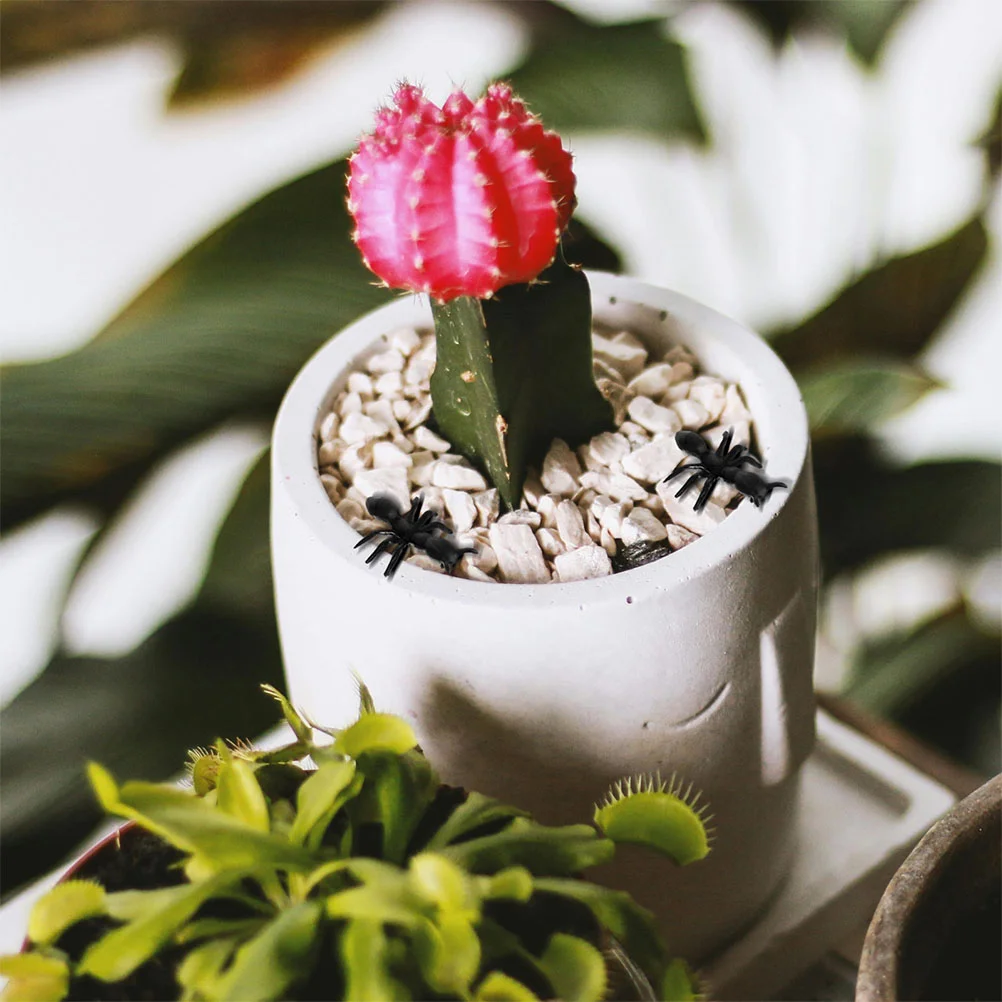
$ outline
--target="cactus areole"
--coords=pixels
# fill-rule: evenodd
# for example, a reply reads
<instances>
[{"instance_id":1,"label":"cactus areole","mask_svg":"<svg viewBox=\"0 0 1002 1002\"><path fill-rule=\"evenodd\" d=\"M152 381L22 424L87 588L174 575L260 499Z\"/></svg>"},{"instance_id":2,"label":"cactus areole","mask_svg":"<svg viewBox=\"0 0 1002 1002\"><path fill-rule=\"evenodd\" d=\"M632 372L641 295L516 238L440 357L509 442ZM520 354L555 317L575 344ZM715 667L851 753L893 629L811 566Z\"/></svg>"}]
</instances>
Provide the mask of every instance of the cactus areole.
<instances>
[{"instance_id":1,"label":"cactus areole","mask_svg":"<svg viewBox=\"0 0 1002 1002\"><path fill-rule=\"evenodd\" d=\"M560 239L575 205L572 159L555 133L547 131L505 84L494 84L475 102L458 90L439 108L416 87L404 83L394 94L392 106L378 110L374 132L363 137L350 162L347 205L357 225L352 236L367 267L388 287L428 294L432 301L438 353L432 388L434 416L440 430L491 478L507 508L518 507L527 466L539 462L553 438L560 437L574 444L612 426L611 409L595 386L591 369L591 314L587 279L559 258Z\"/></svg>"}]
</instances>

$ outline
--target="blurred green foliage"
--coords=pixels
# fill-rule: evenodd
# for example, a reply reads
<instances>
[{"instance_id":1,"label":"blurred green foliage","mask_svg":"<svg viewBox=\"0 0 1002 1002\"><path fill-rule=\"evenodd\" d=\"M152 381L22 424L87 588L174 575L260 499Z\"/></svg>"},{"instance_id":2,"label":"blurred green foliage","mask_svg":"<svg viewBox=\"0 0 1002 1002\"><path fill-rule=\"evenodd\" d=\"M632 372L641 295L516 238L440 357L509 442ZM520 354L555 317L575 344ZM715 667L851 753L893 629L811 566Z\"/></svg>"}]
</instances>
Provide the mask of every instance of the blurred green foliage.
<instances>
[{"instance_id":1,"label":"blurred green foliage","mask_svg":"<svg viewBox=\"0 0 1002 1002\"><path fill-rule=\"evenodd\" d=\"M385 299L357 258L340 196L345 162L337 161L266 195L188 252L92 341L66 357L4 368L0 460L0 515L7 530L67 503L94 512L104 531L156 465L186 443L233 420L269 421L293 374L329 335ZM46 670L2 711L3 893L51 868L99 818L82 778L83 761L94 758L127 775L157 780L171 774L188 748L224 734L253 736L269 723L251 683L282 680L268 557L268 469L265 455L251 472L218 536L205 581L192 603L124 658L71 657L59 650ZM872 434L875 425L936 386L917 361L978 273L988 247L981 213L936 245L886 262L859 276L817 313L792 327L768 334L802 385L814 429L814 453L825 578L860 570L888 554L926 547L972 559L1000 547L1000 465L984 461L934 462L901 469L880 453ZM184 40L187 62L173 102L268 85L294 69L307 54L379 13L379 4L289 2L120 3L7 0L2 41L3 68L154 30ZM530 50L510 74L522 95L558 131L630 130L663 141L710 142L691 88L684 49L655 21L600 27L541 0L507 4L529 26ZM984 736L999 707L998 642L962 603L912 633L876 641L857 652L849 692L976 765L991 769L998 746ZM740 5L778 40L806 26L841 32L860 57L873 62L900 3L759 3ZM617 268L616 250L576 223L570 256L592 267ZM998 170L998 113L982 139L989 174Z\"/></svg>"}]
</instances>

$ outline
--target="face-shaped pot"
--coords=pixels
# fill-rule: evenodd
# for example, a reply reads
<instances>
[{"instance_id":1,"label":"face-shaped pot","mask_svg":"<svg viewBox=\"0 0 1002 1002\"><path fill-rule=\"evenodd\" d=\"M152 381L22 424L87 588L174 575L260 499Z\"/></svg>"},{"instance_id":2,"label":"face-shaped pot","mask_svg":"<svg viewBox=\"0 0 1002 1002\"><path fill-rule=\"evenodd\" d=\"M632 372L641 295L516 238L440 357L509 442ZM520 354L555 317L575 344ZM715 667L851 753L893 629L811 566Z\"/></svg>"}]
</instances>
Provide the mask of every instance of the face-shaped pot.
<instances>
[{"instance_id":1,"label":"face-shaped pot","mask_svg":"<svg viewBox=\"0 0 1002 1002\"><path fill-rule=\"evenodd\" d=\"M317 353L294 381L278 414L273 443L272 548L279 624L291 697L315 719L347 724L358 710L353 670L367 683L380 709L407 716L443 778L524 807L548 823L586 822L610 784L623 776L659 772L666 781L675 773L711 804L716 839L709 858L682 871L648 854L622 847L608 875L660 914L672 948L697 961L750 921L779 883L791 855L799 769L814 742L812 677L817 576L816 520L806 416L794 379L760 338L736 323L681 296L620 277L590 275L596 319L639 335L656 352L681 342L699 356L703 371L739 383L755 421L757 441L769 477L789 482L759 509L746 501L711 533L662 560L608 578L563 584L499 585L449 578L406 565L389 581L352 548L359 537L336 513L317 478L317 425L355 360L382 346L382 336L400 325L430 326L430 310L416 298L399 300L347 328Z\"/></svg>"}]
</instances>

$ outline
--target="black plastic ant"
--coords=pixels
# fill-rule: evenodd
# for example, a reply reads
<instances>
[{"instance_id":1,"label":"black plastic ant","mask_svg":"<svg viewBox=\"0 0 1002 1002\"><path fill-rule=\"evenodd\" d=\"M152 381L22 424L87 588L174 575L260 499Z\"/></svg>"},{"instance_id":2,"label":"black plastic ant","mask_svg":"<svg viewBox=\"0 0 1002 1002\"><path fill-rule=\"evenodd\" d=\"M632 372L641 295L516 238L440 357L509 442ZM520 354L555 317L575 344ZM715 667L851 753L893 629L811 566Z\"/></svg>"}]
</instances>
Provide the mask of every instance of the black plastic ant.
<instances>
[{"instance_id":1,"label":"black plastic ant","mask_svg":"<svg viewBox=\"0 0 1002 1002\"><path fill-rule=\"evenodd\" d=\"M443 536L435 535L437 531L448 532L448 526L440 520L432 509L421 514L423 496L416 497L405 514L394 496L381 492L366 499L366 508L371 515L387 524L388 528L371 531L361 538L354 548L360 548L377 536L383 535L388 538L382 539L366 560L366 564L373 564L382 553L389 551L391 556L384 572L384 577L391 578L412 547L420 548L437 561L451 574L464 554L476 552L476 547L461 547Z\"/></svg>"},{"instance_id":2,"label":"black plastic ant","mask_svg":"<svg viewBox=\"0 0 1002 1002\"><path fill-rule=\"evenodd\" d=\"M689 470L694 471L674 497L678 498L686 493L691 485L701 478L707 478L694 505L694 511L701 511L705 506L718 482L722 480L733 485L757 507L761 506L776 488L788 489L789 485L782 481L767 481L764 475L749 469L744 469L742 464L750 464L761 469L763 463L744 446L739 444L731 447L733 430L729 429L723 435L715 451L697 432L685 430L677 432L674 439L679 447L697 460L695 463L680 465L662 481L667 482Z\"/></svg>"}]
</instances>

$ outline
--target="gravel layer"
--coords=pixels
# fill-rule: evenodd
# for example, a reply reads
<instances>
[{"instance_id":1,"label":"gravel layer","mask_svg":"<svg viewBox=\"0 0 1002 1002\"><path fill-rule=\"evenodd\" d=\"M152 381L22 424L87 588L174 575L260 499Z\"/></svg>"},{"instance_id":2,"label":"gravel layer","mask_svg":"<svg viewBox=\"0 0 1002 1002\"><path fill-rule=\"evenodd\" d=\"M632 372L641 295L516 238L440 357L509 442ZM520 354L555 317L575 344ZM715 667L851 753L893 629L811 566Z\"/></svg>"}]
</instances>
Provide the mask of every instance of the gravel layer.
<instances>
[{"instance_id":1,"label":"gravel layer","mask_svg":"<svg viewBox=\"0 0 1002 1002\"><path fill-rule=\"evenodd\" d=\"M319 427L318 458L321 482L340 515L360 534L382 527L365 511L365 499L378 491L394 495L405 510L418 494L449 523L460 543L475 544L478 552L462 557L455 574L472 580L531 583L580 580L609 575L628 549L658 551L680 549L719 524L742 499L733 487L720 481L702 512L693 511L696 489L679 500L673 496L683 481L661 482L687 455L677 447L673 435L682 428L699 431L715 446L728 428L735 444L750 445L752 420L738 386L699 372L696 358L681 345L656 358L630 332L592 334L596 383L614 407L617 431L601 433L576 450L555 439L539 470L529 470L520 509L499 516L498 494L465 458L450 451L450 444L426 425L432 409L429 382L435 362L435 335L404 328L387 335L385 348L368 357L364 370L353 371ZM441 566L422 552L411 552L409 563L441 573Z\"/></svg>"}]
</instances>

